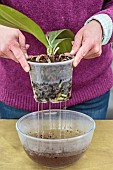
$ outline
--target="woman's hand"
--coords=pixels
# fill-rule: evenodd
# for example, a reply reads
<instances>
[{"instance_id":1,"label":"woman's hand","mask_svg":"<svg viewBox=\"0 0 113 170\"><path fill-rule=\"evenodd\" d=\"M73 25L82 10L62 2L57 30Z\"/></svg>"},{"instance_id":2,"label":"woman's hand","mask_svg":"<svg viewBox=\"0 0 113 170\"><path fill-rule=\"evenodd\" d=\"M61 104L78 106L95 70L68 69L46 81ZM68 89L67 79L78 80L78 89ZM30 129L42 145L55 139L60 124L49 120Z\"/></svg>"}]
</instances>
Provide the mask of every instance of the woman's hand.
<instances>
[{"instance_id":1,"label":"woman's hand","mask_svg":"<svg viewBox=\"0 0 113 170\"><path fill-rule=\"evenodd\" d=\"M93 20L79 30L75 37L73 44L72 51L70 53L71 55L75 55L75 59L73 63L73 66L76 67L78 65L82 58L87 59L96 58L94 57L99 57L101 55L102 51L102 28L99 22L95 20Z\"/></svg>"},{"instance_id":2,"label":"woman's hand","mask_svg":"<svg viewBox=\"0 0 113 170\"><path fill-rule=\"evenodd\" d=\"M27 50L29 46L25 44L25 38L23 34L22 34L20 30L0 25L0 56L2 56L2 57L11 59L18 63L19 62L24 70L27 72L31 69L30 68L26 60L27 54Z\"/></svg>"}]
</instances>

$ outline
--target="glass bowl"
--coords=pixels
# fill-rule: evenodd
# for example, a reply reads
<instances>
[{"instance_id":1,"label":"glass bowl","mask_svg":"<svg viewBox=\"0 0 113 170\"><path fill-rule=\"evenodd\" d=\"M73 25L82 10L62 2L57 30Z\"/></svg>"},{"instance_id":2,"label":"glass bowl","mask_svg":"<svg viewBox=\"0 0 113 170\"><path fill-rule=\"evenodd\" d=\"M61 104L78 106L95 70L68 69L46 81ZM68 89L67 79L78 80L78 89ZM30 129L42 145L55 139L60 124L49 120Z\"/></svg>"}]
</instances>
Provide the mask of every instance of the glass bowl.
<instances>
[{"instance_id":1,"label":"glass bowl","mask_svg":"<svg viewBox=\"0 0 113 170\"><path fill-rule=\"evenodd\" d=\"M92 138L95 127L95 121L90 117L84 114L75 111L54 109L52 110L45 110L28 114L22 117L18 120L16 124L16 128L18 132L19 137L25 151L30 158L36 162L44 166L54 168L58 168L65 167L71 164L76 162L84 153L87 150Z\"/></svg>"}]
</instances>

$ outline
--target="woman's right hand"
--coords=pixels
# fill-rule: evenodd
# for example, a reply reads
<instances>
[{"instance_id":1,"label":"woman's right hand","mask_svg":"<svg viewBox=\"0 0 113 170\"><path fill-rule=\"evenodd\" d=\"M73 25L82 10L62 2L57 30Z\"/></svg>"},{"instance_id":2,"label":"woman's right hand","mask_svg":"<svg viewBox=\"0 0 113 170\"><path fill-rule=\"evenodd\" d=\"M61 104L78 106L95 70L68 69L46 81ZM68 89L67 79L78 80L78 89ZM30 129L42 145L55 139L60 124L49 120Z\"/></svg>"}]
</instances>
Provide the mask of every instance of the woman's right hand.
<instances>
[{"instance_id":1,"label":"woman's right hand","mask_svg":"<svg viewBox=\"0 0 113 170\"><path fill-rule=\"evenodd\" d=\"M19 29L12 28L1 25L0 26L0 56L2 57L11 59L18 63L19 62L24 70L27 72L30 70L29 64L28 64L26 59L27 55L27 50L29 46L30 45L26 45L25 41L25 37Z\"/></svg>"}]
</instances>

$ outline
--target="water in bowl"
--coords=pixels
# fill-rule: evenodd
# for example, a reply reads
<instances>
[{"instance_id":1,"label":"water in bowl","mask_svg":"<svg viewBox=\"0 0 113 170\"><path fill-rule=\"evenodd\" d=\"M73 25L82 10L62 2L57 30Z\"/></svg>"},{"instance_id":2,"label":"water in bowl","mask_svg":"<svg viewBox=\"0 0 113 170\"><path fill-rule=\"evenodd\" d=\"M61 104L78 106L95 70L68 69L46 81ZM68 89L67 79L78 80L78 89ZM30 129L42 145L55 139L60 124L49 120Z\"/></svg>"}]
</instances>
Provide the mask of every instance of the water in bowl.
<instances>
[{"instance_id":1,"label":"water in bowl","mask_svg":"<svg viewBox=\"0 0 113 170\"><path fill-rule=\"evenodd\" d=\"M24 149L30 158L36 162L42 164L44 166L56 168L59 167L63 167L68 165L71 164L79 159L83 154L87 148L85 148L79 152L66 152L63 150L63 146L61 149L62 152L58 153L50 152L48 154L48 148L45 149L45 152L41 153L38 151L29 150L28 147L24 147ZM75 130L70 129L64 130L56 129L52 129L50 130L46 130L38 132L29 132L28 135L33 137L47 139L65 139L72 138L83 134L85 133L78 130L79 129ZM51 152L53 150L54 152L54 145L51 146ZM49 144L51 145L51 143Z\"/></svg>"}]
</instances>

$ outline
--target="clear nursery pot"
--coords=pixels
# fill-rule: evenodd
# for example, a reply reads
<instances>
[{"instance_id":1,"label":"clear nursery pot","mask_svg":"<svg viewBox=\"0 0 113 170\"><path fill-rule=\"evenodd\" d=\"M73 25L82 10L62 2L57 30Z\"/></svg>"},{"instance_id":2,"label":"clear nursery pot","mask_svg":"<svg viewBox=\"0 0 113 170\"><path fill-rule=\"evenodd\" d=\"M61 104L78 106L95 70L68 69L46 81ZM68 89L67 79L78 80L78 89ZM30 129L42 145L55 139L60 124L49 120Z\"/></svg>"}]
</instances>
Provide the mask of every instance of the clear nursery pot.
<instances>
[{"instance_id":1,"label":"clear nursery pot","mask_svg":"<svg viewBox=\"0 0 113 170\"><path fill-rule=\"evenodd\" d=\"M74 59L69 60L60 62L48 63L40 63L29 61L28 62L31 68L29 74L30 74L30 78L33 91L35 100L38 102L56 102L65 101L71 98L72 84L72 74L73 70L72 63Z\"/></svg>"}]
</instances>

